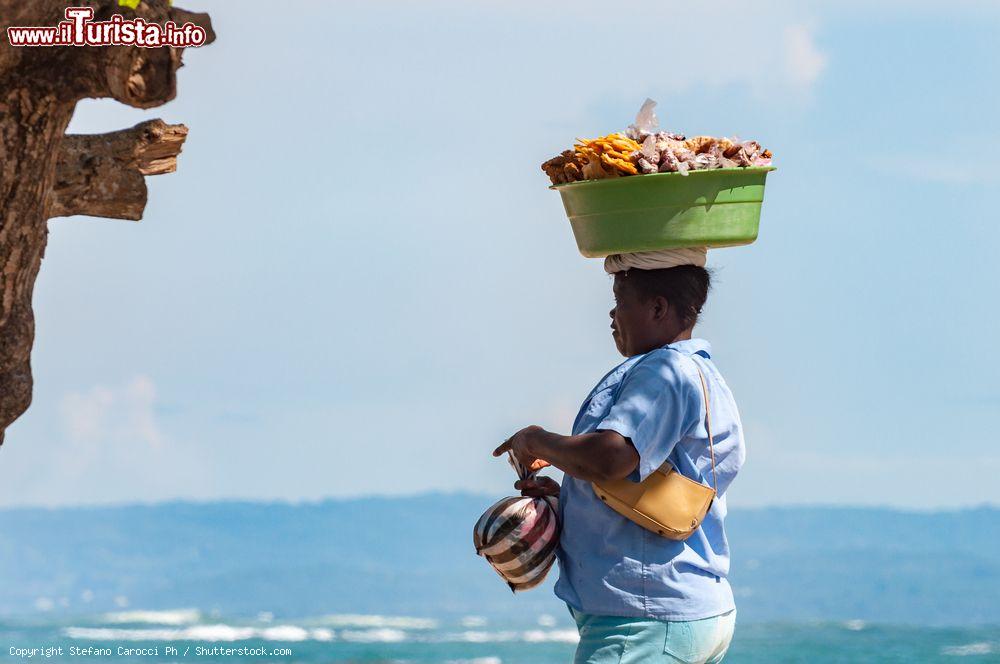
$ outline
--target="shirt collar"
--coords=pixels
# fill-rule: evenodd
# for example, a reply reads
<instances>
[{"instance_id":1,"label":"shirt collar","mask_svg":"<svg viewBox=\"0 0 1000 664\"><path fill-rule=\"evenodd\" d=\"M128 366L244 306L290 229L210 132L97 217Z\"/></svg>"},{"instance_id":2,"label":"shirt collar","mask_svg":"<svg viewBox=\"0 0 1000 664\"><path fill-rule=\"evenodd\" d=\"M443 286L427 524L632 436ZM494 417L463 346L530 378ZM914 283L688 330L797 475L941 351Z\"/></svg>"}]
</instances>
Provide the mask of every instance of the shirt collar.
<instances>
[{"instance_id":1,"label":"shirt collar","mask_svg":"<svg viewBox=\"0 0 1000 664\"><path fill-rule=\"evenodd\" d=\"M678 341L667 345L667 347L688 355L692 355L699 352L708 357L711 358L711 345L707 340L699 338L693 338L691 339Z\"/></svg>"}]
</instances>

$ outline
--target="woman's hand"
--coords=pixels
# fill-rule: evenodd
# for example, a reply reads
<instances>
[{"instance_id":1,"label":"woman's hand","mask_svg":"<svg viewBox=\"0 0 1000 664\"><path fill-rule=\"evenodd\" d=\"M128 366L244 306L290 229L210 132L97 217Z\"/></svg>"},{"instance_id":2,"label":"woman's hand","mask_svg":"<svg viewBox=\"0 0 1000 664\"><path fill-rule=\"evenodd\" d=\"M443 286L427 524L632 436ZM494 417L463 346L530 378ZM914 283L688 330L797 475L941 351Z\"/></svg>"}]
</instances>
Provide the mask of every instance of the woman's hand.
<instances>
[{"instance_id":1,"label":"woman's hand","mask_svg":"<svg viewBox=\"0 0 1000 664\"><path fill-rule=\"evenodd\" d=\"M520 430L504 442L493 451L493 456L497 457L509 451L526 467L531 471L536 471L550 465L548 461L538 458L533 450L540 435L547 433L542 427L532 425Z\"/></svg>"},{"instance_id":2,"label":"woman's hand","mask_svg":"<svg viewBox=\"0 0 1000 664\"><path fill-rule=\"evenodd\" d=\"M537 497L550 496L554 496L558 497L560 492L560 485L550 477L540 476L531 479L519 480L514 484L514 488L520 490L522 496Z\"/></svg>"}]
</instances>

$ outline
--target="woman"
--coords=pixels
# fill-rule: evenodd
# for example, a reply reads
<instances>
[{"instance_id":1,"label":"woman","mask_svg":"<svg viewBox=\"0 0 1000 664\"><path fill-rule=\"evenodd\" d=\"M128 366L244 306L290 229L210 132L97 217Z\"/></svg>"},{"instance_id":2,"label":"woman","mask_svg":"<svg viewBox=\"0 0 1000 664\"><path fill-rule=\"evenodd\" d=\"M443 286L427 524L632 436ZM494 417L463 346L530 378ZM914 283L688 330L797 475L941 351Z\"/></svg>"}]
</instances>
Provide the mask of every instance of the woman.
<instances>
[{"instance_id":1,"label":"woman","mask_svg":"<svg viewBox=\"0 0 1000 664\"><path fill-rule=\"evenodd\" d=\"M648 662L719 663L732 640L736 606L728 580L729 550L723 524L726 513L726 491L744 462L745 446L734 397L712 361L708 342L691 336L708 292L711 278L702 265L683 265L666 269L626 269L614 273L615 307L610 311L612 333L619 352L627 359L604 377L584 401L569 437L534 426L523 428L494 451L495 457L510 450L523 462L537 468L551 465L565 472L561 487L549 477L516 483L524 495L558 494L562 527L558 555L560 573L554 593L567 603L581 634L574 662L590 664ZM685 541L675 541L653 534L615 512L597 498L589 482L627 478L640 482L667 460L685 476L712 486L712 465L699 367L707 384L715 453L717 496L701 526Z\"/></svg>"}]
</instances>

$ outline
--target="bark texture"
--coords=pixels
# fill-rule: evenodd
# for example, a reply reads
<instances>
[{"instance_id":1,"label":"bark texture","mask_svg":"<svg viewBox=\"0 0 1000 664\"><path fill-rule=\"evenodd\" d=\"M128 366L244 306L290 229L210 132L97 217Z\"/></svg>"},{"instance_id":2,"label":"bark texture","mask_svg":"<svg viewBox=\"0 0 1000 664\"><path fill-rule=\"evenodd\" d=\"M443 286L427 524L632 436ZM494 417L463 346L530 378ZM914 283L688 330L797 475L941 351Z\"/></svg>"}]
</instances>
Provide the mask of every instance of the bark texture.
<instances>
[{"instance_id":1,"label":"bark texture","mask_svg":"<svg viewBox=\"0 0 1000 664\"><path fill-rule=\"evenodd\" d=\"M185 125L169 125L158 119L138 124L130 129L98 135L67 135L63 140L56 164L53 184L49 192L49 217L86 215L119 219L140 220L147 200L146 176L176 171L176 160L187 134Z\"/></svg>"},{"instance_id":2,"label":"bark texture","mask_svg":"<svg viewBox=\"0 0 1000 664\"><path fill-rule=\"evenodd\" d=\"M88 2L57 0L0 0L0 445L6 428L30 405L32 389L30 358L34 335L32 292L46 245L49 217L81 214L136 220L141 218L146 202L145 176L172 172L188 129L182 125L168 125L157 119L129 129L95 136L64 135L78 99L109 97L136 108L152 108L175 98L177 69L181 66L182 49L170 47L14 47L8 44L6 26L56 26L68 4L94 7L95 20L108 20L113 13L159 23L172 20L179 25L189 21L206 29L209 44L215 36L208 16L169 6L167 0L143 0L135 10L118 5L117 0L92 0Z\"/></svg>"}]
</instances>

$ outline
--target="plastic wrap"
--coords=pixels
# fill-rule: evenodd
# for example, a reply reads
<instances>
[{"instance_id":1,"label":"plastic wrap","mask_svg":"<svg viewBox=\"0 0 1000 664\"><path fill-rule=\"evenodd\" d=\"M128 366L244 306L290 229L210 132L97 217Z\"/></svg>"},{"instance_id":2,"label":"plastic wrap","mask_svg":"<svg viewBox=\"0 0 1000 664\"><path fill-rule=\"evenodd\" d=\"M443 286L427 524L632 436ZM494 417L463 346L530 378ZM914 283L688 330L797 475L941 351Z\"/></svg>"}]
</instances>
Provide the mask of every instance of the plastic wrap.
<instances>
[{"instance_id":1,"label":"plastic wrap","mask_svg":"<svg viewBox=\"0 0 1000 664\"><path fill-rule=\"evenodd\" d=\"M486 510L474 528L473 539L476 553L485 559L515 593L533 588L542 582L553 564L560 531L557 499L552 496L538 497L517 496L502 499ZM510 462L520 479L532 479L536 473L529 471L508 453Z\"/></svg>"},{"instance_id":2,"label":"plastic wrap","mask_svg":"<svg viewBox=\"0 0 1000 664\"><path fill-rule=\"evenodd\" d=\"M647 98L640 109L633 124L629 125L624 133L629 138L640 143L644 141L646 137L657 132L659 123L655 110L657 104L654 100Z\"/></svg>"}]
</instances>

